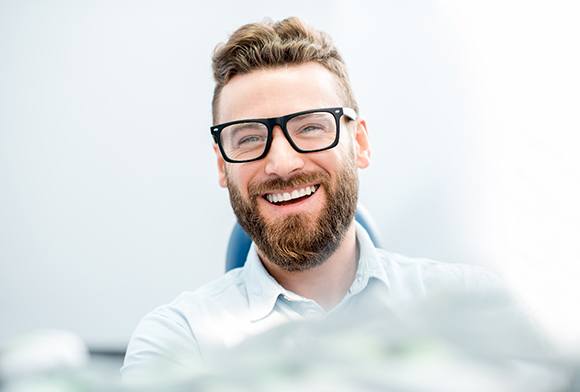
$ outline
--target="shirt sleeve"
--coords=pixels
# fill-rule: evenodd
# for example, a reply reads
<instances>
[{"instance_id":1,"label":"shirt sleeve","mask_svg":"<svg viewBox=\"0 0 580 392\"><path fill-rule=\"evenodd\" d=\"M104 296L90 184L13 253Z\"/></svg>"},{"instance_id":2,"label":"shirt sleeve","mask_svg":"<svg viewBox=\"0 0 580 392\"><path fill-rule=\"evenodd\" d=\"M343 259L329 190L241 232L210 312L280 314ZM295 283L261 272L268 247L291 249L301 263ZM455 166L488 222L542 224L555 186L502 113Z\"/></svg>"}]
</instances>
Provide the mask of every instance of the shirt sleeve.
<instances>
[{"instance_id":1,"label":"shirt sleeve","mask_svg":"<svg viewBox=\"0 0 580 392\"><path fill-rule=\"evenodd\" d=\"M152 381L158 381L181 376L193 376L201 367L201 357L199 348L192 330L187 321L180 311L170 306L164 306L153 311L143 318L138 325L129 342L121 373L124 382L133 383L148 383Z\"/></svg>"}]
</instances>

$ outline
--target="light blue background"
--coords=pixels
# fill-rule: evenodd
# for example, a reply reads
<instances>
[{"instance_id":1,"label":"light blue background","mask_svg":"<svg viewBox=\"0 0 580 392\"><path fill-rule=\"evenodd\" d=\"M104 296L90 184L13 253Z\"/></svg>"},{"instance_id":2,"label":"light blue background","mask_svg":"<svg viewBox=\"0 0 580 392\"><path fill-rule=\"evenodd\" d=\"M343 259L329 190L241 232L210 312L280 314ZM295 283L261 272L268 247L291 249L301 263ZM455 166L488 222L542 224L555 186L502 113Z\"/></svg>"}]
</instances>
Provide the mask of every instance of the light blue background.
<instances>
[{"instance_id":1,"label":"light blue background","mask_svg":"<svg viewBox=\"0 0 580 392\"><path fill-rule=\"evenodd\" d=\"M487 264L486 244L481 233L481 166L485 160L474 124L486 111L472 112L478 103L472 89L481 81L466 62L464 50L470 46L452 7L428 1L404 2L309 1L277 2L255 1L233 2L141 1L0 1L0 346L18 333L40 328L56 328L74 331L93 347L123 348L139 318L156 306L223 273L225 246L234 219L225 190L218 187L209 131L212 87L210 58L215 45L243 23L295 15L331 34L344 56L363 115L367 119L373 151L371 167L361 173L361 200L376 219L388 249L409 255Z\"/></svg>"}]
</instances>

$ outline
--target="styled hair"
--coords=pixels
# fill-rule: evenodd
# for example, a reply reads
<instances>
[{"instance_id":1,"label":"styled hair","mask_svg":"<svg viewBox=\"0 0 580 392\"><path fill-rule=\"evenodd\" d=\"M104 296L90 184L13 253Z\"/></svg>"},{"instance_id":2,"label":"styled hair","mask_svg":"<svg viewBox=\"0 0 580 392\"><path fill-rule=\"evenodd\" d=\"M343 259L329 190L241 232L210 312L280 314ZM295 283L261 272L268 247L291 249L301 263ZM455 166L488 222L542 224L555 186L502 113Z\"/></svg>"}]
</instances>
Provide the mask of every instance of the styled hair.
<instances>
[{"instance_id":1,"label":"styled hair","mask_svg":"<svg viewBox=\"0 0 580 392\"><path fill-rule=\"evenodd\" d=\"M212 114L215 123L217 116L217 108L220 94L224 86L235 76L249 73L256 70L279 67L286 65L298 65L310 62L317 62L336 75L346 105L352 108L358 113L358 107L351 88L345 64L342 58L329 35L308 26L296 17L291 17L278 22L267 20L257 23L246 24L237 29L229 38L227 42L220 44L215 48L212 60L213 75L216 83L212 101Z\"/></svg>"}]
</instances>

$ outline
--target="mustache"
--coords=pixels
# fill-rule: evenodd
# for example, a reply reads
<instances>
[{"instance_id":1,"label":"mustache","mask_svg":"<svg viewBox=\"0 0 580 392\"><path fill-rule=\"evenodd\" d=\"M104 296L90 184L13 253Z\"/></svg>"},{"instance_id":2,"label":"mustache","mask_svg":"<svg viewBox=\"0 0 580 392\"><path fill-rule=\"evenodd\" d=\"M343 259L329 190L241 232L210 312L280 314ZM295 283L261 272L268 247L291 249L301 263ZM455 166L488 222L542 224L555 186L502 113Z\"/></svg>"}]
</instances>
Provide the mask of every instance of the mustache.
<instances>
[{"instance_id":1,"label":"mustache","mask_svg":"<svg viewBox=\"0 0 580 392\"><path fill-rule=\"evenodd\" d=\"M255 198L267 193L287 188L294 188L307 185L310 185L314 183L320 184L326 188L330 182L330 175L323 172L307 172L305 173L300 173L287 179L284 179L280 177L273 178L259 183L250 183L248 187L248 193L251 198Z\"/></svg>"}]
</instances>

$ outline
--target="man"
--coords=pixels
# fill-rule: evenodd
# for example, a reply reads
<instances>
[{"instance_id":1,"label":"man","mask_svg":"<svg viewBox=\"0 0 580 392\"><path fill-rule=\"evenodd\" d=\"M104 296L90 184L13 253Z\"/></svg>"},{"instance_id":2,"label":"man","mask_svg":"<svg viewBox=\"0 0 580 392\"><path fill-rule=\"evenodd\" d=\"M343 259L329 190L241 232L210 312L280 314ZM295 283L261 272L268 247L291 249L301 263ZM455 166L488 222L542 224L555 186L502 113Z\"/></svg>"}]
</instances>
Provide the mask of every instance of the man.
<instances>
[{"instance_id":1,"label":"man","mask_svg":"<svg viewBox=\"0 0 580 392\"><path fill-rule=\"evenodd\" d=\"M213 59L213 70L216 83L213 100L213 124L210 131L214 139L220 185L228 189L232 206L240 224L251 236L253 244L244 267L232 271L193 292L186 292L170 304L156 309L141 321L130 342L122 371L124 375L141 374L155 367L188 369L193 358L211 355L212 350L234 346L245 339L290 320L319 317L346 309L365 300L373 292L395 301L413 300L446 289L468 289L487 284L488 275L474 267L446 264L425 260L412 260L376 249L364 229L353 220L358 198L358 170L368 167L371 155L365 120L360 117L343 60L328 36L305 25L298 18L290 18L276 23L268 22L245 25L232 34L228 41L216 49Z\"/></svg>"}]
</instances>

